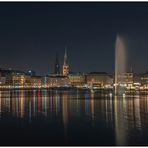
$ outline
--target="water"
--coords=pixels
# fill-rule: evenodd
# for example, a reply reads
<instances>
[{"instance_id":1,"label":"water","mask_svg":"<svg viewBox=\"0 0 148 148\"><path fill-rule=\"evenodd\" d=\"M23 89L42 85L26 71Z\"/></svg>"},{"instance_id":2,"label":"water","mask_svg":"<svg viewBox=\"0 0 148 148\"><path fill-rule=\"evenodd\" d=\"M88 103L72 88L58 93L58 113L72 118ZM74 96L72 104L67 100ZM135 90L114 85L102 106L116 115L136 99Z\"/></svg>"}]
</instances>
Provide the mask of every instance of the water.
<instances>
[{"instance_id":1,"label":"water","mask_svg":"<svg viewBox=\"0 0 148 148\"><path fill-rule=\"evenodd\" d=\"M58 146L59 145L84 145L82 146L91 145L107 145L148 145L148 96L139 96L117 97L112 97L111 95L96 93L91 93L88 91L63 91L57 90L53 91L41 90L32 90L28 91L22 90L17 90L13 91L0 91L0 145L35 145L33 146L42 145L42 146L46 145L50 146L54 145Z\"/></svg>"}]
</instances>

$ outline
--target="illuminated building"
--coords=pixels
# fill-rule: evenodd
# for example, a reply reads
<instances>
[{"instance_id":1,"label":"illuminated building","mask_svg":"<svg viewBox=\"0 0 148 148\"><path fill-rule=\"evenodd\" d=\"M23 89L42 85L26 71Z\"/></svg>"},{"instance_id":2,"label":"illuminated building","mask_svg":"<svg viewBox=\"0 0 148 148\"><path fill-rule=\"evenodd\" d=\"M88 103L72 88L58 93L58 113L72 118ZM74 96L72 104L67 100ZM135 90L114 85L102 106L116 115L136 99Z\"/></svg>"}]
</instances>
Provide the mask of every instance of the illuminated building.
<instances>
[{"instance_id":1,"label":"illuminated building","mask_svg":"<svg viewBox=\"0 0 148 148\"><path fill-rule=\"evenodd\" d=\"M148 87L148 72L147 72L141 75L141 85L145 88L143 89L147 89Z\"/></svg>"},{"instance_id":2,"label":"illuminated building","mask_svg":"<svg viewBox=\"0 0 148 148\"><path fill-rule=\"evenodd\" d=\"M63 68L63 75L66 76L69 74L69 68L67 54L67 50L65 49L64 61Z\"/></svg>"},{"instance_id":3,"label":"illuminated building","mask_svg":"<svg viewBox=\"0 0 148 148\"><path fill-rule=\"evenodd\" d=\"M139 74L135 74L134 72L133 77L133 84L136 90L138 90L140 88L141 84L141 75Z\"/></svg>"},{"instance_id":4,"label":"illuminated building","mask_svg":"<svg viewBox=\"0 0 148 148\"><path fill-rule=\"evenodd\" d=\"M16 86L26 86L31 84L31 76L25 75L26 74L22 74L16 73L18 74L15 73L13 74L12 75L12 84Z\"/></svg>"},{"instance_id":5,"label":"illuminated building","mask_svg":"<svg viewBox=\"0 0 148 148\"><path fill-rule=\"evenodd\" d=\"M1 76L1 73L0 75L0 85L2 85L6 84L6 77L5 76Z\"/></svg>"},{"instance_id":6,"label":"illuminated building","mask_svg":"<svg viewBox=\"0 0 148 148\"><path fill-rule=\"evenodd\" d=\"M7 85L12 84L12 75L13 71L11 70L0 69L0 77L1 85Z\"/></svg>"},{"instance_id":7,"label":"illuminated building","mask_svg":"<svg viewBox=\"0 0 148 148\"><path fill-rule=\"evenodd\" d=\"M57 53L56 55L56 58L54 70L54 74L58 75L59 73L60 75L60 67L58 57Z\"/></svg>"},{"instance_id":8,"label":"illuminated building","mask_svg":"<svg viewBox=\"0 0 148 148\"><path fill-rule=\"evenodd\" d=\"M66 76L58 76L50 75L47 79L47 85L50 87L66 87L71 86L71 84L69 78Z\"/></svg>"},{"instance_id":9,"label":"illuminated building","mask_svg":"<svg viewBox=\"0 0 148 148\"><path fill-rule=\"evenodd\" d=\"M73 86L84 86L85 84L85 75L83 74L69 74L68 76L70 81Z\"/></svg>"},{"instance_id":10,"label":"illuminated building","mask_svg":"<svg viewBox=\"0 0 148 148\"><path fill-rule=\"evenodd\" d=\"M100 88L108 88L112 87L113 83L113 78L111 74L108 74L104 72L93 72L85 75L86 82L89 87Z\"/></svg>"},{"instance_id":11,"label":"illuminated building","mask_svg":"<svg viewBox=\"0 0 148 148\"><path fill-rule=\"evenodd\" d=\"M134 79L133 78L133 73L132 72L128 72L126 73L122 73L118 75L118 82L119 86L126 87L132 87L133 85L134 80L133 82Z\"/></svg>"},{"instance_id":12,"label":"illuminated building","mask_svg":"<svg viewBox=\"0 0 148 148\"><path fill-rule=\"evenodd\" d=\"M31 79L31 86L34 87L41 87L42 83L42 77L40 76L32 76Z\"/></svg>"},{"instance_id":13,"label":"illuminated building","mask_svg":"<svg viewBox=\"0 0 148 148\"><path fill-rule=\"evenodd\" d=\"M20 75L18 76L22 75L26 75L26 73L22 71L9 69L8 70L2 69L0 69L0 76L1 82L4 82L0 84L4 84L5 82L5 85L12 85L13 83L13 76L17 76Z\"/></svg>"}]
</instances>

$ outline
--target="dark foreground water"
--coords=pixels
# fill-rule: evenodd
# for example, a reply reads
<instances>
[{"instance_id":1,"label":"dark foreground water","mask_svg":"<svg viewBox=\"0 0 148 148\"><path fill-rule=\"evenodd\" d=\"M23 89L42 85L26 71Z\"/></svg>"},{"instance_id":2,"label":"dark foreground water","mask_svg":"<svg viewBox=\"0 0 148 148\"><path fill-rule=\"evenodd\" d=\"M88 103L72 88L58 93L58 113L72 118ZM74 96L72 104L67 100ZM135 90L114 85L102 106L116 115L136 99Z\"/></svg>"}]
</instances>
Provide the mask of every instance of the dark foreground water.
<instances>
[{"instance_id":1,"label":"dark foreground water","mask_svg":"<svg viewBox=\"0 0 148 148\"><path fill-rule=\"evenodd\" d=\"M79 145L88 146L99 145L148 145L148 96L139 96L117 97L113 97L109 94L91 93L87 91L62 91L32 90L30 91L20 90L18 91L0 91L0 145L35 145L33 146L42 145L57 145L55 146L62 145Z\"/></svg>"}]
</instances>

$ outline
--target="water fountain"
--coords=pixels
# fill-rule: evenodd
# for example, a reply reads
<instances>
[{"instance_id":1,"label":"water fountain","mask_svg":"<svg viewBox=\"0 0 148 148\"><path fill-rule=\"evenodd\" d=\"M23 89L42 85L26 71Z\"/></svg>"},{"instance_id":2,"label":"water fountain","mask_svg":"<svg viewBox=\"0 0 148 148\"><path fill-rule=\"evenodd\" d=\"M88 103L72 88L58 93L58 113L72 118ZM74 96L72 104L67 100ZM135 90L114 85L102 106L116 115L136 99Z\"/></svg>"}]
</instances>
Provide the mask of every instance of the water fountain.
<instances>
[{"instance_id":1,"label":"water fountain","mask_svg":"<svg viewBox=\"0 0 148 148\"><path fill-rule=\"evenodd\" d=\"M121 87L120 84L122 84L123 80L122 79L121 74L125 73L126 69L126 53L124 39L121 35L117 35L116 39L115 52L115 95L123 95L124 93L124 89L125 91L124 87Z\"/></svg>"}]
</instances>

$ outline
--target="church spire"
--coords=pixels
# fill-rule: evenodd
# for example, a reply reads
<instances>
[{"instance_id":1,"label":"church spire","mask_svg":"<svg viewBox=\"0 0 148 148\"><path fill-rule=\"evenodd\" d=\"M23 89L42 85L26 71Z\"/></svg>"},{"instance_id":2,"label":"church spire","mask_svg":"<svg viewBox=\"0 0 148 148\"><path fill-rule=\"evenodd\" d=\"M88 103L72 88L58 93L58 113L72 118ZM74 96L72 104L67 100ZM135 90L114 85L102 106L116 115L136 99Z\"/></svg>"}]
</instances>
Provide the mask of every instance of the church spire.
<instances>
[{"instance_id":1,"label":"church spire","mask_svg":"<svg viewBox=\"0 0 148 148\"><path fill-rule=\"evenodd\" d=\"M63 75L67 76L69 74L69 70L68 59L67 52L67 48L65 48L64 60L63 69Z\"/></svg>"},{"instance_id":2,"label":"church spire","mask_svg":"<svg viewBox=\"0 0 148 148\"><path fill-rule=\"evenodd\" d=\"M67 48L65 48L64 61L64 65L68 65L68 61L67 54Z\"/></svg>"}]
</instances>

